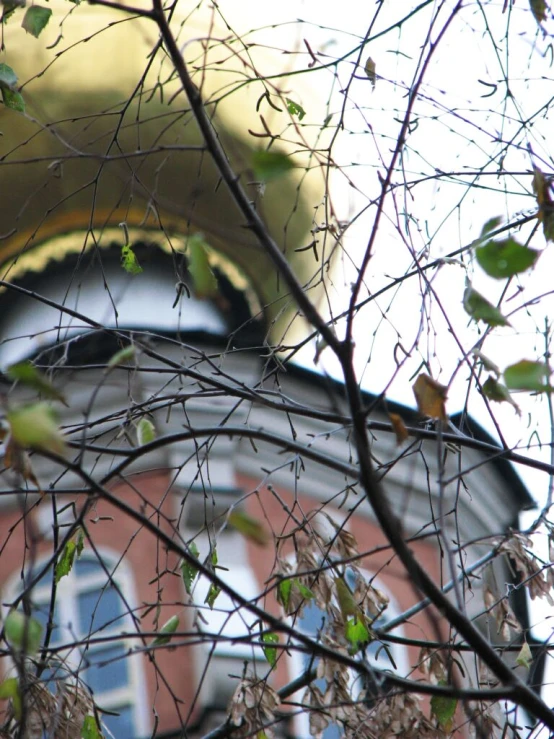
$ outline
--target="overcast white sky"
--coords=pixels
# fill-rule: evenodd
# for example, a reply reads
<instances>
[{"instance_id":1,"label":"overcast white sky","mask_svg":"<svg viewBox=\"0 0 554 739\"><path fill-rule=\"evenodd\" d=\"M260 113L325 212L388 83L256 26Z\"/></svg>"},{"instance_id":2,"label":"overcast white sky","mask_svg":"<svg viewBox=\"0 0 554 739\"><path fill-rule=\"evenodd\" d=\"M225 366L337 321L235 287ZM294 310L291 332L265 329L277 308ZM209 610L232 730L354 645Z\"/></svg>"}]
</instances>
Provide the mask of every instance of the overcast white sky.
<instances>
[{"instance_id":1,"label":"overcast white sky","mask_svg":"<svg viewBox=\"0 0 554 739\"><path fill-rule=\"evenodd\" d=\"M407 181L429 176L429 180L410 189L399 187L389 198L365 281L372 294L413 265L413 253L427 252L427 260L434 260L476 240L484 223L495 215L507 221L533 212L536 206L532 193L529 143L545 173L554 172L550 151L551 125L542 110L554 96L554 79L548 38L543 38L525 0L516 0L510 12L503 13L503 0L482 3L467 1L458 20L446 35L430 63L414 109L414 121L402 162ZM332 192L335 205L344 220L358 217L343 241L345 257L336 273L331 298L332 315L338 315L349 303L349 285L356 275L354 266L362 257L375 215L374 207L359 215L380 190L377 171L384 174L407 103L407 95L416 74L429 25L439 7L444 7L431 38L435 39L454 2L432 2L401 27L365 45L357 70L355 53L337 67L337 79L330 71L293 79L292 94L306 107L306 125L322 123L311 118L310 100L331 98L330 111L339 111L345 99L341 92L355 73L346 104L345 129L336 142L333 154L354 186L338 173L334 178ZM491 415L474 387L468 396L468 369L462 360L482 334L463 309L463 294L466 278L493 303L499 300L507 284L490 279L466 258L462 264L446 264L427 273L434 295L425 301L426 313L422 318L422 290L430 290L417 276L389 291L358 314L355 333L357 369L366 389L413 406L412 377L424 359L436 379L450 386L448 410L452 413L467 405L471 415L496 437ZM283 0L269 5L252 2L245 17L251 29L268 23L272 47L304 50L304 38L315 52L337 58L359 45L379 7L371 37L396 22L422 2L361 2L353 0L325 4L315 0ZM554 296L548 295L533 305L525 305L553 289L554 250L538 232L531 245L543 252L534 271L510 281L501 306L513 326L494 330L480 349L502 369L522 359L544 360L546 319L554 321ZM520 418L508 404L493 405L494 416L508 444L549 462L552 433L547 398L521 393L514 397L521 408ZM522 468L517 470L540 505L548 498L549 480L545 474ZM551 638L552 609L534 604L535 634L544 639ZM328 350L322 357L319 368L340 377L340 369ZM375 62L378 79L374 90L362 67L369 55ZM396 371L394 348L399 342L411 356L400 371ZM460 172L456 178L431 179L438 170ZM313 345L302 352L302 362L313 366ZM523 243L533 224L513 234ZM497 177L500 170L529 174ZM219 7L233 15L232 3L222 2ZM506 156L501 156L505 142L510 142ZM507 94L505 79L509 78L511 96ZM291 24L292 18L301 18L305 23ZM402 184L399 174L392 182Z\"/></svg>"},{"instance_id":2,"label":"overcast white sky","mask_svg":"<svg viewBox=\"0 0 554 739\"><path fill-rule=\"evenodd\" d=\"M501 46L496 57L490 39L483 36L483 18L476 4L468 8L446 36L428 70L415 111L419 126L410 134L404 163L407 179L432 175L436 169L469 173L454 180L433 180L390 198L365 280L372 293L403 273L413 261L399 234L398 223L415 251L429 250L429 262L477 239L484 222L496 215L508 220L533 212L535 202L531 192L530 158L525 145L530 142L545 172L553 171L548 148L549 122L537 115L529 136L522 134L521 122L535 113L554 95L554 83L548 56L541 56L548 44L540 35L526 3L520 2L513 8L507 55ZM372 56L380 76L373 91L361 68L350 90L345 132L334 151L359 193L337 174L332 197L346 219L358 214L379 191L377 171L384 172L407 100L405 95L412 81L430 19L439 3L433 3L398 30L366 45L361 62ZM435 293L428 318L433 333L420 335L412 360L387 389L387 396L414 405L411 377L423 358L428 361L434 377L451 386L448 408L454 413L466 403L468 371L465 366L455 374L463 351L469 351L481 334L463 309L462 299L466 278L493 303L500 298L507 282L489 279L479 267L466 261L464 265L448 264L427 273ZM388 385L396 367L392 349L399 339L406 350L412 347L421 322L421 281L415 276L397 291L391 290L359 314L355 336L359 371L365 387L377 393ZM542 360L545 350L544 337L545 317L554 316L554 301L552 295L523 311L522 304L553 289L554 255L539 231L531 245L544 250L536 269L509 284L502 310L509 315L513 328L496 328L481 349L502 369L522 358ZM297 16L330 28L302 27L313 48L338 56L355 47L375 11L376 3L361 4L352 0L327 6L309 0L295 5ZM507 443L536 446L531 453L549 460L549 450L537 446L550 444L551 433L545 399L522 393L515 398L523 411L520 419L508 404L492 406ZM376 210L370 208L349 230L343 244L349 260L358 261L365 248ZM530 173L519 177L497 178L498 158L486 167L490 174L477 180L471 173L479 170L500 152L499 137L505 141L516 137L504 164L506 170ZM342 274L339 267L332 306L335 315L348 305L348 285L355 275L345 259ZM420 3L385 3L373 33L385 28ZM506 30L507 14L501 14L503 2L487 5L487 18L499 44ZM543 503L549 490L546 475L520 470L536 499ZM476 390L467 400L471 414L494 435L494 425ZM320 363L329 373L340 372L328 351ZM345 86L355 66L346 62L338 70ZM507 102L502 77L508 70L513 99ZM477 80L499 85L496 95L486 98L480 97L492 90ZM454 340L440 309L442 305L459 342ZM514 234L522 242L530 232L530 227ZM333 102L337 110L344 98L336 91ZM302 356L306 363L312 362L312 348ZM331 31L340 25L344 33Z\"/></svg>"},{"instance_id":3,"label":"overcast white sky","mask_svg":"<svg viewBox=\"0 0 554 739\"><path fill-rule=\"evenodd\" d=\"M417 252L427 250L431 261L477 239L484 223L495 215L507 220L534 212L528 144L532 147L544 172L554 171L549 145L551 125L540 111L554 95L554 77L547 40L541 35L525 1L515 2L511 14L502 13L503 0L484 4L486 20L478 3L467 2L460 19L446 36L430 65L413 112L418 122L409 135L403 164L408 180L432 174L437 170L461 172L457 179L430 180L406 192L400 187L389 200L365 280L372 293L403 274L413 261L407 243ZM462 301L466 278L493 303L499 300L507 283L490 279L467 259L463 265L451 264L426 272L436 296L426 302L425 328L420 334L422 282L416 277L384 295L359 314L355 333L357 366L365 388L413 406L412 377L422 360L428 361L433 377L450 386L448 409L452 413L467 405L471 415L496 437L493 421L475 388L467 395L469 371L459 360L482 335L463 309ZM371 55L379 78L373 91L361 68L355 69L356 53L338 67L339 85L335 81L331 107L337 111L345 99L340 93L354 71L358 77L350 86L345 129L333 152L356 188L337 175L332 189L333 199L344 219L355 217L380 190L377 170L384 174L407 101L406 92L412 84L431 17L442 3L433 2L402 27L366 45L361 58L362 64ZM521 306L553 289L554 251L538 232L531 245L544 251L535 270L510 283L501 308L513 326L494 330L481 349L502 369L522 359L543 360L545 320L554 321L554 300L551 294L530 307ZM379 3L344 0L339 3L286 0L264 9L264 17L276 22L298 17L308 22L297 28L287 26L272 35L273 42L301 48L304 37L316 51L338 57L359 45ZM533 456L550 462L551 429L547 399L520 392L515 398L522 410L520 418L509 404L493 405L494 415L508 443ZM331 309L335 316L348 305L349 285L356 273L347 260L358 263L365 248L376 210L370 208L349 231L342 245L347 255L336 277ZM372 35L396 22L420 2L383 2ZM546 474L520 468L519 473L540 505L547 499L549 480ZM552 637L552 608L534 603L535 635L545 640ZM413 356L397 374L393 349L399 341ZM325 98L333 82L332 73L322 73L310 83ZM340 377L339 367L328 350L323 355L319 368ZM496 173L502 164L505 170L530 174L499 178ZM313 345L302 354L302 362L312 366ZM502 142L512 141L507 157L501 159ZM514 235L523 242L533 224ZM509 77L512 97L506 96L505 76ZM554 670L547 668L546 682L554 682ZM546 689L546 699L554 703L554 689ZM484 168L490 174L478 178L471 174ZM532 126L525 130L521 122L531 118ZM305 98L306 114L309 122L309 97ZM497 48L485 29L487 23Z\"/></svg>"}]
</instances>

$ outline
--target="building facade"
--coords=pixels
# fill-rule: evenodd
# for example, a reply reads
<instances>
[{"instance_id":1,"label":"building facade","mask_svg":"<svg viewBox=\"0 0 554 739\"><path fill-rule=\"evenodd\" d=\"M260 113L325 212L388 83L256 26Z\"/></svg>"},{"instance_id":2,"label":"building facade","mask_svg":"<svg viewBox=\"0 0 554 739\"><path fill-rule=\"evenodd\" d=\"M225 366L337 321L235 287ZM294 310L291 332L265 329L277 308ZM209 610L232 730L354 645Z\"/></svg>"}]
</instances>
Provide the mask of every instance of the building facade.
<instances>
[{"instance_id":1,"label":"building facade","mask_svg":"<svg viewBox=\"0 0 554 739\"><path fill-rule=\"evenodd\" d=\"M263 635L277 633L254 609L323 643L331 613L341 611L336 594L318 592L318 568L356 593L364 582L373 628L383 630L362 653L378 674L413 675L422 669L419 641L447 636L445 624L420 604L421 597L387 542L357 481L357 463L341 385L288 363L284 367L274 349L295 311L281 280L240 216L206 152L186 103L176 94L169 109L155 91L130 97L155 38L146 22L117 25L110 10L71 14L64 29L67 39L92 39L75 47L71 76L51 60L56 52L42 46L31 53L23 35L13 41L13 66L50 107L42 120L5 111L6 162L15 159L1 202L0 348L5 414L30 406L43 421L43 401L56 407L66 448L8 451L0 481L0 580L4 621L13 606L41 622L44 640L29 675L29 705L38 716L37 733L56 736L60 695L78 685L93 697L104 732L120 739L204 735L222 722L242 677L254 675L280 691L318 663L307 647L285 630L278 634L274 656L268 658ZM454 540L469 614L492 633L496 628L483 602L483 582L507 583L512 576L503 561L485 569L491 537L501 537L532 500L507 463L491 462L477 449L444 448L443 474L453 482L440 494L436 445L425 437L425 424L414 412L365 395L368 425L374 435L373 458L413 551L437 583L447 586L450 577L437 530ZM250 196L304 284L315 269L308 243L324 196L317 178L296 172L268 186L263 198L250 170L251 142L244 137L250 119L256 119L260 89L248 89L232 109L218 107L217 127ZM309 735L309 711L302 690L284 696L279 732L297 737ZM29 361L42 372L63 400L37 401L46 391L14 377L11 367ZM216 593L207 576L184 570L179 550L193 556L230 588ZM399 445L389 418L391 411L420 432ZM61 557L82 536L83 549L66 575L56 573ZM209 263L207 290L193 265L193 241ZM5 642L3 671L21 677L22 666ZM338 737L345 720L329 712L324 737ZM462 418L454 420L462 433L485 441L480 430ZM353 697L368 691L350 671L348 679ZM129 250L143 271L121 267ZM294 604L279 586L287 580L296 591ZM203 89L208 101L216 87L209 73ZM8 706L6 732L12 731L17 719ZM109 41L95 30L111 28ZM171 634L162 630L174 618ZM100 67L91 74L91 57ZM218 65L208 55L206 68Z\"/></svg>"},{"instance_id":2,"label":"building facade","mask_svg":"<svg viewBox=\"0 0 554 739\"><path fill-rule=\"evenodd\" d=\"M38 304L29 292L63 305L60 291L77 269L87 277L79 281L79 313L95 320L110 302L92 278L100 279L100 263L71 257L14 283L29 293L3 296L4 366L31 358L63 393L66 407L58 403L62 427L71 443L67 457L78 469L36 454L30 457L34 478L25 480L13 467L3 470L1 580L5 609L26 591L32 612L46 628L51 622L49 680L78 676L93 693L107 727L117 737L201 735L221 721L245 669L263 678L271 671L271 683L277 690L306 671L311 658L287 634L278 636L287 645L272 672L260 642L260 620L223 592L209 608L210 581L198 576L188 594L181 572L182 562L157 531L180 545L194 545L201 561L209 563L216 550L220 578L244 598L313 636L320 634L326 611L309 599L287 617L278 598L276 576L307 571L328 556L356 590L355 572L389 599L385 609L373 615L379 628L415 607L421 597L390 548L356 480L356 463L340 385L291 365L284 371L262 358L255 330L235 333L230 287L225 311L219 299L198 300L188 276L190 297L183 297L179 326L170 330L174 291L173 260L155 247L136 246L145 273L135 276L122 275L117 327L97 330L68 315L62 330L54 308ZM376 436L372 452L415 554L439 583L448 580L435 524L439 509L435 442L416 439L399 447L386 413L376 405L367 419ZM491 536L502 536L530 497L506 464L486 464L481 452L446 451L446 470L460 481L447 490L445 525L462 545L466 572L488 551ZM421 657L417 642L444 628L423 608L390 632L401 641L376 640L368 655L378 669L411 676ZM499 563L494 571L482 565L466 578L469 612L486 623L482 584L492 577L503 585L512 575ZM58 582L51 618L53 566L78 522L86 544L71 573ZM36 392L5 380L9 406L19 407L36 400ZM180 623L170 644L151 649L161 626L177 614ZM288 730L294 736L308 735L307 714L291 706ZM119 255L110 260L108 248L101 269L112 286L118 285ZM232 524L232 511L258 523L264 533L251 534ZM152 449L143 454L138 433L145 419L152 430ZM129 508L121 509L88 484L79 469ZM389 406L410 426L424 428L413 410ZM353 536L352 550L339 550L332 543L339 530ZM109 363L121 346L134 346L133 358L114 365ZM39 337L54 334L57 340L38 348ZM247 302L235 294L239 314ZM378 399L366 395L368 409ZM483 627L495 631L494 620Z\"/></svg>"}]
</instances>

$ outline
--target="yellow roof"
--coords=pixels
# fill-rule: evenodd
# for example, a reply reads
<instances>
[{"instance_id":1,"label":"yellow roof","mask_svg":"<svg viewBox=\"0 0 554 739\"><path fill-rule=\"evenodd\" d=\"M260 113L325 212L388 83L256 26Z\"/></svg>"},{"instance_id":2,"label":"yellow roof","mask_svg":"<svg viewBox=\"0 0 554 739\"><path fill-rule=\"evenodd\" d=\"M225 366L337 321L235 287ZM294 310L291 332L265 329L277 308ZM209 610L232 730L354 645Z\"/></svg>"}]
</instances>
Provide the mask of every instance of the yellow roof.
<instances>
[{"instance_id":1,"label":"yellow roof","mask_svg":"<svg viewBox=\"0 0 554 739\"><path fill-rule=\"evenodd\" d=\"M6 31L6 49L0 60L14 69L26 104L26 115L0 107L0 248L1 278L12 280L26 271L43 271L51 259L60 260L68 251L112 244L124 223L137 239L158 243L167 250L183 248L183 235L200 231L239 281L250 282L263 304L270 304L269 316L277 315L285 289L234 203L204 147L196 123L164 51L158 48L157 29L152 21L128 17L116 10L52 1L53 18L38 40L19 28L21 12L10 19ZM309 243L315 208L322 200L323 184L320 172L297 144L305 134L281 104L281 113L266 105L265 92L279 101L278 89L257 80L244 61L252 58L220 24L210 25L213 19L205 4L186 15L197 3L185 3L173 19L175 32L231 161L276 241L288 256L303 284L315 269L311 250L296 253L295 248ZM293 156L299 168L261 189L251 170L251 150L268 143L247 132L263 130L260 113L264 111L275 130L292 131L295 136L282 136L273 146Z\"/></svg>"}]
</instances>

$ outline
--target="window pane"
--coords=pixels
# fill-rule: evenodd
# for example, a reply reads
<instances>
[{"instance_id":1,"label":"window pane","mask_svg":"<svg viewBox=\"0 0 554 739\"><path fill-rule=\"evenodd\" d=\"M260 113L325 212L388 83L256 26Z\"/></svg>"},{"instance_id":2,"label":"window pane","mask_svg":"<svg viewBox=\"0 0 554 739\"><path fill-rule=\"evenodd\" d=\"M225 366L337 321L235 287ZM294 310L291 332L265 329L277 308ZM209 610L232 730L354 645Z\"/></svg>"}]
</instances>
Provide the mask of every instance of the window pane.
<instances>
[{"instance_id":1,"label":"window pane","mask_svg":"<svg viewBox=\"0 0 554 739\"><path fill-rule=\"evenodd\" d=\"M37 619L43 626L42 639L43 644L45 638L50 606L50 602L49 601L38 603L33 603L32 612L33 617ZM58 604L56 603L53 616L53 627L49 644L51 647L61 643L62 639L60 625L60 614Z\"/></svg>"},{"instance_id":2,"label":"window pane","mask_svg":"<svg viewBox=\"0 0 554 739\"><path fill-rule=\"evenodd\" d=\"M395 660L395 652L398 649L392 644L388 644L384 647L383 642L375 640L368 645L366 649L366 655L369 662L379 669L393 670L397 670L397 665L392 662L389 656L389 653ZM384 624L380 623L377 625L381 626Z\"/></svg>"},{"instance_id":3,"label":"window pane","mask_svg":"<svg viewBox=\"0 0 554 739\"><path fill-rule=\"evenodd\" d=\"M76 559L73 566L73 571L77 576L79 578L86 577L95 574L105 574L105 572L101 565L95 560L86 557Z\"/></svg>"},{"instance_id":4,"label":"window pane","mask_svg":"<svg viewBox=\"0 0 554 739\"><path fill-rule=\"evenodd\" d=\"M316 636L320 631L326 620L326 614L316 605L312 601L310 603L304 606L302 618L300 620L299 624L302 631L312 636Z\"/></svg>"},{"instance_id":5,"label":"window pane","mask_svg":"<svg viewBox=\"0 0 554 739\"><path fill-rule=\"evenodd\" d=\"M34 588L41 588L45 586L51 586L53 571L51 567L43 573L41 577L34 586ZM33 570L28 572L25 579L27 585L35 579L43 569L43 567L37 566Z\"/></svg>"},{"instance_id":6,"label":"window pane","mask_svg":"<svg viewBox=\"0 0 554 739\"><path fill-rule=\"evenodd\" d=\"M126 705L112 709L119 714L118 716L102 715L102 722L115 739L136 739L136 735L133 714L132 706Z\"/></svg>"},{"instance_id":7,"label":"window pane","mask_svg":"<svg viewBox=\"0 0 554 739\"><path fill-rule=\"evenodd\" d=\"M44 683L50 692L54 694L58 693L58 686L64 683L68 678L68 670L63 664L59 663L51 662L51 666L45 669L41 674L40 680Z\"/></svg>"},{"instance_id":8,"label":"window pane","mask_svg":"<svg viewBox=\"0 0 554 739\"><path fill-rule=\"evenodd\" d=\"M84 658L90 666L81 671L81 677L93 691L98 700L98 694L114 689L126 687L129 679L127 663L126 650L121 644L113 644L105 647L92 649L87 652ZM98 702L102 703L101 697Z\"/></svg>"},{"instance_id":9,"label":"window pane","mask_svg":"<svg viewBox=\"0 0 554 739\"><path fill-rule=\"evenodd\" d=\"M80 593L77 598L78 603L79 625L81 635L85 635L91 632L95 632L101 629L108 624L110 628L121 628L123 611L121 600L119 594L113 586L108 586L105 590L97 589L86 592Z\"/></svg>"},{"instance_id":10,"label":"window pane","mask_svg":"<svg viewBox=\"0 0 554 739\"><path fill-rule=\"evenodd\" d=\"M395 671L399 668L393 663L388 655L387 648L396 662L398 653L398 645L388 644L386 650L382 642L376 640L366 646L364 654L370 664L374 665L376 669ZM301 631L317 639L328 620L327 614L312 601L304 606L302 615L297 624ZM340 723L332 723L322 733L323 739L340 739L345 735ZM370 624L374 628L382 628L395 614L394 608L389 608L377 619ZM344 574L345 581L353 592L355 591L360 575L349 567ZM355 699L363 688L363 682L351 673L350 680L351 694ZM311 654L302 653L302 661L303 669L317 666L318 660L313 658ZM327 688L327 680L319 679L313 683L324 694Z\"/></svg>"}]
</instances>

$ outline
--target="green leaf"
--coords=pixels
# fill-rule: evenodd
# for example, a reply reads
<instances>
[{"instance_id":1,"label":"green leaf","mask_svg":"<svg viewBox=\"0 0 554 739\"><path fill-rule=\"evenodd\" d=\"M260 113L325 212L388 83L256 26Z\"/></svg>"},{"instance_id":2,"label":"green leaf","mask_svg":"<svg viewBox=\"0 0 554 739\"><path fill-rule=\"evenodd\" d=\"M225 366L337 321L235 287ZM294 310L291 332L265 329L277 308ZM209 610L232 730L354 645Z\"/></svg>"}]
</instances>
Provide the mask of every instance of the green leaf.
<instances>
[{"instance_id":1,"label":"green leaf","mask_svg":"<svg viewBox=\"0 0 554 739\"><path fill-rule=\"evenodd\" d=\"M55 566L55 579L56 585L64 577L70 574L75 560L75 556L79 557L83 550L84 546L84 533L82 529L80 529L72 538L66 542L64 549Z\"/></svg>"},{"instance_id":2,"label":"green leaf","mask_svg":"<svg viewBox=\"0 0 554 739\"><path fill-rule=\"evenodd\" d=\"M272 666L270 667L275 667L277 656L277 649L272 646L263 646L262 648L267 661ZM270 645L274 644L279 643L279 638L278 634L266 632L262 634L262 642L266 645Z\"/></svg>"},{"instance_id":3,"label":"green leaf","mask_svg":"<svg viewBox=\"0 0 554 739\"><path fill-rule=\"evenodd\" d=\"M303 119L305 115L305 111L302 106L295 102L290 98L286 98L286 103L289 114L298 116L299 122Z\"/></svg>"},{"instance_id":4,"label":"green leaf","mask_svg":"<svg viewBox=\"0 0 554 739\"><path fill-rule=\"evenodd\" d=\"M521 414L518 406L513 399L507 387L503 384L499 382L493 377L489 377L482 386L482 391L485 396L492 401L497 402L507 402L512 405L518 414L519 416Z\"/></svg>"},{"instance_id":5,"label":"green leaf","mask_svg":"<svg viewBox=\"0 0 554 739\"><path fill-rule=\"evenodd\" d=\"M458 702L456 698L439 695L433 695L430 702L431 708L431 712L436 718L441 728L447 732L451 730L453 720L457 707ZM442 679L438 684L444 687L448 687L447 683Z\"/></svg>"},{"instance_id":6,"label":"green leaf","mask_svg":"<svg viewBox=\"0 0 554 739\"><path fill-rule=\"evenodd\" d=\"M360 610L359 606L353 596L352 592L343 577L336 577L334 581L335 583L337 593L337 597L342 615L345 620L350 616L356 616L359 614Z\"/></svg>"},{"instance_id":7,"label":"green leaf","mask_svg":"<svg viewBox=\"0 0 554 739\"><path fill-rule=\"evenodd\" d=\"M5 25L9 19L17 10L23 7L21 1L10 2L9 0L5 0L3 3L2 21Z\"/></svg>"},{"instance_id":8,"label":"green leaf","mask_svg":"<svg viewBox=\"0 0 554 739\"><path fill-rule=\"evenodd\" d=\"M66 452L65 440L59 428L52 408L45 403L38 403L10 410L7 414L7 419L9 423L13 440L21 447L51 452L62 455Z\"/></svg>"},{"instance_id":9,"label":"green leaf","mask_svg":"<svg viewBox=\"0 0 554 739\"><path fill-rule=\"evenodd\" d=\"M336 595L345 624L345 635L350 645L349 650L352 654L356 653L362 646L370 641L371 637L370 633L364 613L355 599L349 587L344 578L341 576L335 578Z\"/></svg>"},{"instance_id":10,"label":"green leaf","mask_svg":"<svg viewBox=\"0 0 554 739\"><path fill-rule=\"evenodd\" d=\"M219 293L218 283L209 263L205 240L202 234L198 233L191 236L187 241L188 259L188 270L194 285L194 292L196 296L201 299L211 298Z\"/></svg>"},{"instance_id":11,"label":"green leaf","mask_svg":"<svg viewBox=\"0 0 554 739\"><path fill-rule=\"evenodd\" d=\"M136 353L136 348L134 344L129 344L129 345L116 352L110 359L107 364L107 368L112 368L134 360Z\"/></svg>"},{"instance_id":12,"label":"green leaf","mask_svg":"<svg viewBox=\"0 0 554 739\"><path fill-rule=\"evenodd\" d=\"M529 644L525 641L522 646L515 661L517 665L521 666L528 670L532 666L533 656Z\"/></svg>"},{"instance_id":13,"label":"green leaf","mask_svg":"<svg viewBox=\"0 0 554 739\"><path fill-rule=\"evenodd\" d=\"M365 624L366 620L364 615L359 605L355 599L350 588L343 577L339 576L334 579L337 597L342 616L347 624L350 617L354 617L355 620Z\"/></svg>"},{"instance_id":14,"label":"green leaf","mask_svg":"<svg viewBox=\"0 0 554 739\"><path fill-rule=\"evenodd\" d=\"M314 593L297 578L294 577L281 580L278 585L277 592L277 600L283 607L288 614L290 611L292 596L293 592L299 592L303 599L308 601L314 598Z\"/></svg>"},{"instance_id":15,"label":"green leaf","mask_svg":"<svg viewBox=\"0 0 554 739\"><path fill-rule=\"evenodd\" d=\"M215 602L221 591L221 589L215 583L211 583L209 590L204 602L209 605L210 609L212 609ZM218 563L218 559L217 550L215 546L214 546L211 553L211 564L213 569L215 569Z\"/></svg>"},{"instance_id":16,"label":"green leaf","mask_svg":"<svg viewBox=\"0 0 554 739\"><path fill-rule=\"evenodd\" d=\"M211 583L209 590L204 602L212 609L213 609L214 604L221 591L221 589L215 583Z\"/></svg>"},{"instance_id":17,"label":"green leaf","mask_svg":"<svg viewBox=\"0 0 554 739\"><path fill-rule=\"evenodd\" d=\"M52 384L43 373L38 370L30 361L24 361L13 365L8 368L6 373L9 378L35 390L48 398L59 400L67 405L63 396Z\"/></svg>"},{"instance_id":18,"label":"green leaf","mask_svg":"<svg viewBox=\"0 0 554 739\"><path fill-rule=\"evenodd\" d=\"M357 653L360 649L371 641L371 633L364 618L357 616L353 617L349 617L345 623L345 635L349 645L349 653L352 655Z\"/></svg>"},{"instance_id":19,"label":"green leaf","mask_svg":"<svg viewBox=\"0 0 554 739\"><path fill-rule=\"evenodd\" d=\"M285 611L288 611L290 601L290 597L292 589L292 578L287 578L289 579L284 579L279 582L277 590L277 599L280 604L284 607Z\"/></svg>"},{"instance_id":20,"label":"green leaf","mask_svg":"<svg viewBox=\"0 0 554 739\"><path fill-rule=\"evenodd\" d=\"M526 271L534 265L541 252L525 246L521 244L514 239L510 237L501 241L490 241L484 245L476 247L476 258L483 270L490 276L497 279L504 279Z\"/></svg>"},{"instance_id":21,"label":"green leaf","mask_svg":"<svg viewBox=\"0 0 554 739\"><path fill-rule=\"evenodd\" d=\"M169 643L173 635L178 628L180 623L179 617L175 614L163 625L159 633L152 642L152 646L161 646Z\"/></svg>"},{"instance_id":22,"label":"green leaf","mask_svg":"<svg viewBox=\"0 0 554 739\"><path fill-rule=\"evenodd\" d=\"M186 560L181 563L181 571L183 580L187 594L191 596L192 586L198 573L198 568ZM199 556L199 551L195 543L196 542L191 542L188 547L189 551L197 560Z\"/></svg>"},{"instance_id":23,"label":"green leaf","mask_svg":"<svg viewBox=\"0 0 554 739\"><path fill-rule=\"evenodd\" d=\"M56 585L65 576L70 574L76 554L76 543L70 540L66 544L61 556L56 563L55 572L55 579Z\"/></svg>"},{"instance_id":24,"label":"green leaf","mask_svg":"<svg viewBox=\"0 0 554 739\"><path fill-rule=\"evenodd\" d=\"M481 241L489 233L495 230L499 227L502 222L502 217L497 216L491 218L485 222L481 231Z\"/></svg>"},{"instance_id":25,"label":"green leaf","mask_svg":"<svg viewBox=\"0 0 554 739\"><path fill-rule=\"evenodd\" d=\"M490 358L485 355L478 349L473 349L472 353L482 364L486 371L492 372L498 377L500 376L501 372L499 368Z\"/></svg>"},{"instance_id":26,"label":"green leaf","mask_svg":"<svg viewBox=\"0 0 554 739\"><path fill-rule=\"evenodd\" d=\"M17 112L25 113L25 104L24 100L22 96L18 91L14 91L7 87L1 87L3 102L6 107Z\"/></svg>"},{"instance_id":27,"label":"green leaf","mask_svg":"<svg viewBox=\"0 0 554 739\"><path fill-rule=\"evenodd\" d=\"M521 360L521 361L508 367L504 371L504 377L506 385L510 390L518 390L534 392L542 392L552 390L548 383L548 378L550 374L550 370L546 364L542 362L527 360Z\"/></svg>"},{"instance_id":28,"label":"green leaf","mask_svg":"<svg viewBox=\"0 0 554 739\"><path fill-rule=\"evenodd\" d=\"M102 735L95 717L92 715L87 715L84 720L83 725L81 731L81 739L102 739Z\"/></svg>"},{"instance_id":29,"label":"green leaf","mask_svg":"<svg viewBox=\"0 0 554 739\"><path fill-rule=\"evenodd\" d=\"M140 447L151 442L155 440L156 436L156 430L154 425L148 418L142 417L138 423L136 428L137 434L137 440Z\"/></svg>"},{"instance_id":30,"label":"green leaf","mask_svg":"<svg viewBox=\"0 0 554 739\"><path fill-rule=\"evenodd\" d=\"M313 599L315 596L311 589L304 585L299 580L295 578L293 582L294 586L297 587L300 593L304 599L309 600Z\"/></svg>"},{"instance_id":31,"label":"green leaf","mask_svg":"<svg viewBox=\"0 0 554 739\"><path fill-rule=\"evenodd\" d=\"M79 528L77 534L77 539L76 543L77 549L77 556L80 557L84 548L84 545L85 537L83 529Z\"/></svg>"},{"instance_id":32,"label":"green leaf","mask_svg":"<svg viewBox=\"0 0 554 739\"><path fill-rule=\"evenodd\" d=\"M5 87L3 86L11 87L15 86L18 78L13 69L4 63L0 63L0 86Z\"/></svg>"},{"instance_id":33,"label":"green leaf","mask_svg":"<svg viewBox=\"0 0 554 739\"><path fill-rule=\"evenodd\" d=\"M261 523L244 512L240 510L233 510L228 517L228 522L230 526L234 528L246 538L252 541L259 546L266 547L269 541L269 536L267 531Z\"/></svg>"},{"instance_id":34,"label":"green leaf","mask_svg":"<svg viewBox=\"0 0 554 739\"><path fill-rule=\"evenodd\" d=\"M33 654L37 652L40 646L42 639L43 628L41 623L34 617L29 617L20 611L12 610L5 619L4 630L7 641L13 648L26 654Z\"/></svg>"},{"instance_id":35,"label":"green leaf","mask_svg":"<svg viewBox=\"0 0 554 739\"><path fill-rule=\"evenodd\" d=\"M2 94L2 98L5 106L18 112L25 112L25 104L23 98L20 93L13 89L17 82L17 77L13 69L4 63L0 63L0 86Z\"/></svg>"},{"instance_id":36,"label":"green leaf","mask_svg":"<svg viewBox=\"0 0 554 739\"><path fill-rule=\"evenodd\" d=\"M122 265L125 271L131 274L136 275L142 272L142 268L139 263L133 250L130 245L124 245L121 249L121 259Z\"/></svg>"},{"instance_id":37,"label":"green leaf","mask_svg":"<svg viewBox=\"0 0 554 739\"><path fill-rule=\"evenodd\" d=\"M500 326L510 326L509 322L503 315L500 310L488 301L485 297L468 285L464 292L463 303L465 311L476 321L482 320L491 327Z\"/></svg>"},{"instance_id":38,"label":"green leaf","mask_svg":"<svg viewBox=\"0 0 554 739\"><path fill-rule=\"evenodd\" d=\"M10 677L0 683L0 699L11 699L16 720L21 720L22 710L21 699L20 695L18 679L14 677Z\"/></svg>"},{"instance_id":39,"label":"green leaf","mask_svg":"<svg viewBox=\"0 0 554 739\"><path fill-rule=\"evenodd\" d=\"M31 5L26 11L22 23L22 28L36 38L38 38L48 23L52 14L52 10L38 5Z\"/></svg>"},{"instance_id":40,"label":"green leaf","mask_svg":"<svg viewBox=\"0 0 554 739\"><path fill-rule=\"evenodd\" d=\"M292 170L295 166L291 158L287 155L281 152L276 151L258 150L252 154L251 164L256 178L261 181L268 182L279 178Z\"/></svg>"}]
</instances>

